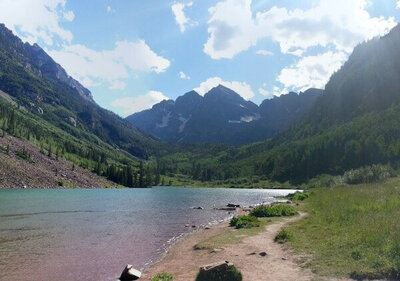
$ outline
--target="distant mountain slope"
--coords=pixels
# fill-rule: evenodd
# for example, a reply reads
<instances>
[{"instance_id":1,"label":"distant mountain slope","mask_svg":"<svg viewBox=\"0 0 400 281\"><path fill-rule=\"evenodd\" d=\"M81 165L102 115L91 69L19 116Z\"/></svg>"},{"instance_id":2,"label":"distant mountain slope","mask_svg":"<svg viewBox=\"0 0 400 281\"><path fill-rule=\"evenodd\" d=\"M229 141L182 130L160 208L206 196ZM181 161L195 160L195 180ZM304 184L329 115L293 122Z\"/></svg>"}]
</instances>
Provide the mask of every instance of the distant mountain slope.
<instances>
[{"instance_id":1,"label":"distant mountain slope","mask_svg":"<svg viewBox=\"0 0 400 281\"><path fill-rule=\"evenodd\" d=\"M307 111L322 91L315 89L311 89L299 95L293 93L262 102L260 107L250 101L245 100L232 90L220 85L212 89L202 97L194 91L185 94L177 98L175 102L171 100L163 101L149 109L129 116L127 120L137 127L166 141L184 143L219 143L242 144L260 141L272 136L278 132L287 128Z\"/></svg>"},{"instance_id":2,"label":"distant mountain slope","mask_svg":"<svg viewBox=\"0 0 400 281\"><path fill-rule=\"evenodd\" d=\"M87 134L92 134L107 143L127 151L134 156L145 159L149 154L156 152L160 143L156 140L137 130L129 123L115 114L100 107L93 101L91 93L78 82L69 76L62 67L50 57L36 44L32 46L28 43L24 43L1 23L0 28L0 89L13 97L15 102L54 125L79 138L87 138Z\"/></svg>"},{"instance_id":3,"label":"distant mountain slope","mask_svg":"<svg viewBox=\"0 0 400 281\"><path fill-rule=\"evenodd\" d=\"M337 73L333 74L324 92L302 119L289 130L281 133L267 142L242 148L240 155L247 156L230 160L239 165L248 165L252 162L256 173L280 180L306 180L323 173L337 174L346 170L366 165L381 163L391 163L397 168L400 164L400 24L388 34L380 38L373 39L356 47L349 59Z\"/></svg>"},{"instance_id":4,"label":"distant mountain slope","mask_svg":"<svg viewBox=\"0 0 400 281\"><path fill-rule=\"evenodd\" d=\"M400 44L400 25L398 25L388 34L380 38L375 38L356 47L346 63L342 67L339 71L333 74L326 86L325 92L317 102L306 118L304 122L317 123L321 121L332 123L346 121L368 112L383 110L400 101L400 54L399 50Z\"/></svg>"}]
</instances>

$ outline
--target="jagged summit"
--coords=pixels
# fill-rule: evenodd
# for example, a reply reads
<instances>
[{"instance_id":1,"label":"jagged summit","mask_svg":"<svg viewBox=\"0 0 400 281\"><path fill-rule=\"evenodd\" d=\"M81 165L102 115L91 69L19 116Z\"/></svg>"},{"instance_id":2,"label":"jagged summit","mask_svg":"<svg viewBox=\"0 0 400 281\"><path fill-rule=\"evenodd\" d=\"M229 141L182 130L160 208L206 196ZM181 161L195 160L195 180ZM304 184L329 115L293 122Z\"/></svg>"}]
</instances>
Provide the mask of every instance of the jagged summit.
<instances>
[{"instance_id":1,"label":"jagged summit","mask_svg":"<svg viewBox=\"0 0 400 281\"><path fill-rule=\"evenodd\" d=\"M243 144L263 140L286 128L304 114L323 91L312 89L300 94L292 93L264 101L260 106L246 100L233 90L222 85L218 85L202 96L195 91L191 91L179 97L174 101L164 101L147 110L128 116L127 120L139 128L164 140L171 142L204 143L210 142L218 143Z\"/></svg>"}]
</instances>

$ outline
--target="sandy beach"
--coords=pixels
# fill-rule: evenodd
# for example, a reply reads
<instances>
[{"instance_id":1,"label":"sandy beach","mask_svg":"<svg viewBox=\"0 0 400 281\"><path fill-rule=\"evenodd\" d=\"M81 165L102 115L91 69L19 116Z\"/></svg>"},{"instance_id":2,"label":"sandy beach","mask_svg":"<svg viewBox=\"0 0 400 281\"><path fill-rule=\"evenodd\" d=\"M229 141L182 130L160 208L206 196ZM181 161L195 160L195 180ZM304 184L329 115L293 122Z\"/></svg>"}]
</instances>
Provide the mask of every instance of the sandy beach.
<instances>
[{"instance_id":1,"label":"sandy beach","mask_svg":"<svg viewBox=\"0 0 400 281\"><path fill-rule=\"evenodd\" d=\"M163 260L155 264L146 271L143 276L145 280L149 280L156 274L162 272L167 272L172 273L175 281L194 281L200 266L212 263L226 260L234 263L237 268L242 272L244 281L256 281L269 280L273 281L286 280L314 280L318 277L307 269L303 269L298 262L298 258L287 246L273 242L274 238L282 227L303 218L306 214L302 214L291 218L283 218L270 223L264 229L255 235L246 236L238 243L227 244L222 247L214 249L209 249L195 250L194 246L209 239L227 232L231 232L238 231L228 226L228 223L223 223L208 229L201 230L195 233L188 235L176 244L170 248ZM259 254L263 252L267 253L264 257Z\"/></svg>"}]
</instances>

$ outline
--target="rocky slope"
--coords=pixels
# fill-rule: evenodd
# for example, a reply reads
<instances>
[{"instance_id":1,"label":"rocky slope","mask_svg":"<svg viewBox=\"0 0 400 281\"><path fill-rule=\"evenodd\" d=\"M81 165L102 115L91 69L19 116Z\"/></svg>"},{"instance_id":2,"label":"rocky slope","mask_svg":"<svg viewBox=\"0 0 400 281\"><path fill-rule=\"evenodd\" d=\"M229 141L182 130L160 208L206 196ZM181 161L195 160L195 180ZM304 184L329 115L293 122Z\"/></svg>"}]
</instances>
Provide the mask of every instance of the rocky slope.
<instances>
[{"instance_id":1,"label":"rocky slope","mask_svg":"<svg viewBox=\"0 0 400 281\"><path fill-rule=\"evenodd\" d=\"M2 132L0 132L0 188L22 188L26 187L33 188L77 187L87 188L96 187L118 187L115 183L109 181L103 178L64 159L57 159L56 155L48 156L48 151L42 151L36 146L29 142L6 134L2 137Z\"/></svg>"}]
</instances>

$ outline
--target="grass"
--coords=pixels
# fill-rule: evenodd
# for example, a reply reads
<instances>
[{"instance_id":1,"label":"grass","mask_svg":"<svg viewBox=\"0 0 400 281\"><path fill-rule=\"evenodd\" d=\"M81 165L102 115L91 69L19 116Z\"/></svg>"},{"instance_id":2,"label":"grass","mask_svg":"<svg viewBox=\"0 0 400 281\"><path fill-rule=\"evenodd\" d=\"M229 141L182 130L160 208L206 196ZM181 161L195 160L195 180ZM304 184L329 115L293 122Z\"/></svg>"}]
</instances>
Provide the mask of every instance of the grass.
<instances>
[{"instance_id":1,"label":"grass","mask_svg":"<svg viewBox=\"0 0 400 281\"><path fill-rule=\"evenodd\" d=\"M304 219L288 227L288 231L293 233L290 243L297 252L305 254L310 257L308 266L319 274L329 276L350 276L356 279L371 278L390 278L399 279L400 267L400 178L395 178L384 183L366 184L349 186L345 185L322 189L316 189L305 202L302 207L310 215Z\"/></svg>"},{"instance_id":2,"label":"grass","mask_svg":"<svg viewBox=\"0 0 400 281\"><path fill-rule=\"evenodd\" d=\"M159 273L152 278L151 281L173 281L173 276L171 274L163 272L164 273Z\"/></svg>"},{"instance_id":3,"label":"grass","mask_svg":"<svg viewBox=\"0 0 400 281\"><path fill-rule=\"evenodd\" d=\"M245 237L252 236L259 234L260 232L264 230L266 225L274 221L274 219L262 218L258 220L260 223L258 227L235 229L229 230L205 240L195 245L193 249L200 250L210 250L223 247L227 245L240 243Z\"/></svg>"},{"instance_id":4,"label":"grass","mask_svg":"<svg viewBox=\"0 0 400 281\"><path fill-rule=\"evenodd\" d=\"M293 216L297 214L297 213L296 209L292 206L287 204L271 204L273 205L266 206L262 205L255 208L250 212L250 215L257 217L274 217L289 216Z\"/></svg>"},{"instance_id":5,"label":"grass","mask_svg":"<svg viewBox=\"0 0 400 281\"><path fill-rule=\"evenodd\" d=\"M285 229L281 229L274 239L275 242L282 244L292 240L293 238L293 234L288 230L284 228Z\"/></svg>"},{"instance_id":6,"label":"grass","mask_svg":"<svg viewBox=\"0 0 400 281\"><path fill-rule=\"evenodd\" d=\"M235 229L248 228L258 227L260 226L260 222L258 218L253 216L248 215L246 216L233 217L230 222L230 226L233 227L237 228Z\"/></svg>"}]
</instances>

